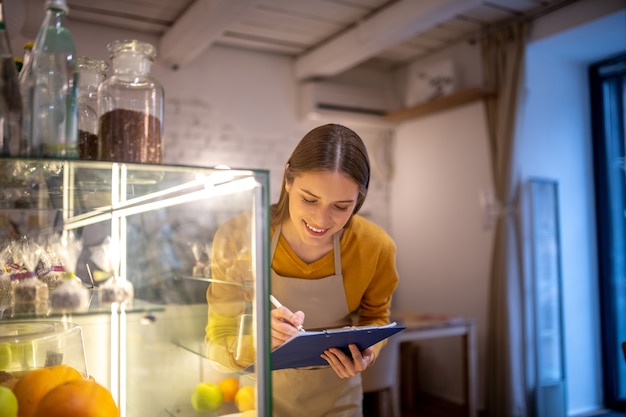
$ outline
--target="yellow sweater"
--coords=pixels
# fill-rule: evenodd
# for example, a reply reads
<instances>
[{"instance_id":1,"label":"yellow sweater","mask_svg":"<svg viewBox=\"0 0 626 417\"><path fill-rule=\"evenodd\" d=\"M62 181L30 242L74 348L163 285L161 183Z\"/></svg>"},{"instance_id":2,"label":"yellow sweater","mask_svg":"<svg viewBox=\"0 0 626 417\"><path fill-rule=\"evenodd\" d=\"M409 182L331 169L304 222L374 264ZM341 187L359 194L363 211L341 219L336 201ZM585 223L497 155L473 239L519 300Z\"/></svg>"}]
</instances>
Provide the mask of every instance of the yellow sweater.
<instances>
[{"instance_id":1,"label":"yellow sweater","mask_svg":"<svg viewBox=\"0 0 626 417\"><path fill-rule=\"evenodd\" d=\"M213 240L212 263L212 282L206 294L209 306L206 338L208 345L208 357L229 368L244 368L255 360L253 346L243 346L238 329L241 315L249 312L252 297L253 279L250 251L250 220L248 215L240 215L223 224L218 230ZM389 322L389 312L392 295L398 283L398 275L395 262L396 246L383 229L357 214L344 230L340 243L342 271L348 307L353 312L358 311L358 325L385 324ZM272 269L281 276L296 277L306 279L319 279L334 274L334 252L330 252L320 259L311 263L303 262L291 249L285 239L281 235L272 262ZM385 343L380 343L374 347L376 356Z\"/></svg>"},{"instance_id":2,"label":"yellow sweater","mask_svg":"<svg viewBox=\"0 0 626 417\"><path fill-rule=\"evenodd\" d=\"M356 215L345 229L340 244L342 271L346 298L350 312L359 310L359 325L385 324L389 322L389 312L392 294L398 284L398 275L395 262L396 246L383 229L363 217ZM281 234L272 263L272 269L281 276L294 277L305 279L319 279L334 274L334 255L333 250L317 261L307 264L296 255Z\"/></svg>"}]
</instances>

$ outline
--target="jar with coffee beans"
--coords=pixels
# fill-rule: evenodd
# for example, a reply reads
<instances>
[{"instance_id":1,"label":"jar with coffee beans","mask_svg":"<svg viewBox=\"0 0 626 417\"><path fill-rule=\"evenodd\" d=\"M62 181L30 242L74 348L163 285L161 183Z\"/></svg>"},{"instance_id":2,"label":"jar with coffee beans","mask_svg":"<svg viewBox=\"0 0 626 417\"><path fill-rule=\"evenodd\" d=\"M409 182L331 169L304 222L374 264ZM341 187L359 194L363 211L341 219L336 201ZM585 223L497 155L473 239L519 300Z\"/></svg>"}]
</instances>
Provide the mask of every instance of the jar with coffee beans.
<instances>
[{"instance_id":1,"label":"jar with coffee beans","mask_svg":"<svg viewBox=\"0 0 626 417\"><path fill-rule=\"evenodd\" d=\"M98 89L99 137L99 160L157 164L162 163L163 103L164 93L162 85L150 74L152 64L156 55L156 48L148 43L136 40L117 40L107 46L110 53L112 74L100 84Z\"/></svg>"}]
</instances>

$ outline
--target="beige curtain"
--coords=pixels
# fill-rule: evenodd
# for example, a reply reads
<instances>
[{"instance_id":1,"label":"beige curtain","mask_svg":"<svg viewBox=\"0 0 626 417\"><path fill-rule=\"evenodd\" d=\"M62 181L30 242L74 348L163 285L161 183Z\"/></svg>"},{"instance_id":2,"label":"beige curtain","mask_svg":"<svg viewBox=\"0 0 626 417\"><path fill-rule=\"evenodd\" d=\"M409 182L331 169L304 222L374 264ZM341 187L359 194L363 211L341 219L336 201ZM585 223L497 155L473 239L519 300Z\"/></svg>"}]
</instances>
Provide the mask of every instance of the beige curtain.
<instances>
[{"instance_id":1,"label":"beige curtain","mask_svg":"<svg viewBox=\"0 0 626 417\"><path fill-rule=\"evenodd\" d=\"M530 22L519 22L500 28L489 28L482 35L483 68L485 85L494 90L495 95L486 99L486 110L495 193L502 210L496 225L493 250L489 294L488 331L486 361L486 379L485 416L490 417L527 417L530 408L527 402L523 329L523 296L521 248L520 236L515 215L516 197L518 184L515 175L515 130L520 98L520 91L523 87L524 57Z\"/></svg>"}]
</instances>

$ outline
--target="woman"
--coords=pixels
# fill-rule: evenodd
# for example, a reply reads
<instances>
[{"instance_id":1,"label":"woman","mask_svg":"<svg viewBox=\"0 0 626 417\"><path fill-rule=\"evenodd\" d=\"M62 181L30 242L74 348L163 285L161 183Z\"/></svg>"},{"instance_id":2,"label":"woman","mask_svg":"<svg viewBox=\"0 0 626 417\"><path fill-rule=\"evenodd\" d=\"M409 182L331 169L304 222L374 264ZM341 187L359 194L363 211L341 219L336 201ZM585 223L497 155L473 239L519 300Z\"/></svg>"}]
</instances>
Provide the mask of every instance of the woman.
<instances>
[{"instance_id":1,"label":"woman","mask_svg":"<svg viewBox=\"0 0 626 417\"><path fill-rule=\"evenodd\" d=\"M271 331L272 349L278 347L298 331L297 327L302 325L308 330L333 328L348 325L382 325L388 323L391 298L398 281L395 259L396 249L392 240L381 228L357 214L366 197L370 176L370 166L366 148L357 134L345 126L329 124L314 129L304 136L286 163L279 201L271 207L271 244L270 253L272 272L271 282L272 294L284 305L271 312ZM273 415L277 417L362 416L362 391L360 373L373 363L384 344L384 341L362 351L350 345L350 357L338 349L328 349L322 356L330 366L273 371ZM241 341L226 329L236 325L237 316L245 312L240 302L224 303L220 300L245 297L245 286L212 285L207 294L210 309L207 333L211 357L224 357L230 366L240 367L253 360L253 353L241 348ZM226 279L244 281L249 279L233 259L245 262L247 252L238 246L244 237L235 234L247 226L248 218L240 216L217 232L213 244L213 273ZM211 303L219 303L213 310Z\"/></svg>"}]
</instances>

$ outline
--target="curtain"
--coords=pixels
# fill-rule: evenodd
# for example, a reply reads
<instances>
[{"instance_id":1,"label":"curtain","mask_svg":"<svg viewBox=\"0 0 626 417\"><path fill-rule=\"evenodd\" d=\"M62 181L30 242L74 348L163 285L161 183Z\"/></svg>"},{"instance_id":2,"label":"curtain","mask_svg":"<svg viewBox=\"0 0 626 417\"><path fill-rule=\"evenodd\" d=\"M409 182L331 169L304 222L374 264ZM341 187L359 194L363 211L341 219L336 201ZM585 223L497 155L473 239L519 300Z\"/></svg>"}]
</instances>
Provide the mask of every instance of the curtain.
<instances>
[{"instance_id":1,"label":"curtain","mask_svg":"<svg viewBox=\"0 0 626 417\"><path fill-rule=\"evenodd\" d=\"M525 417L530 414L526 396L524 324L524 301L521 251L522 247L515 209L518 181L515 177L515 141L516 121L523 84L524 58L530 22L516 22L505 27L486 29L481 38L483 74L486 87L491 89L496 93L486 99L485 104L491 161L495 195L501 210L496 223L489 290L488 330L486 360L486 381L485 411L487 417Z\"/></svg>"}]
</instances>

